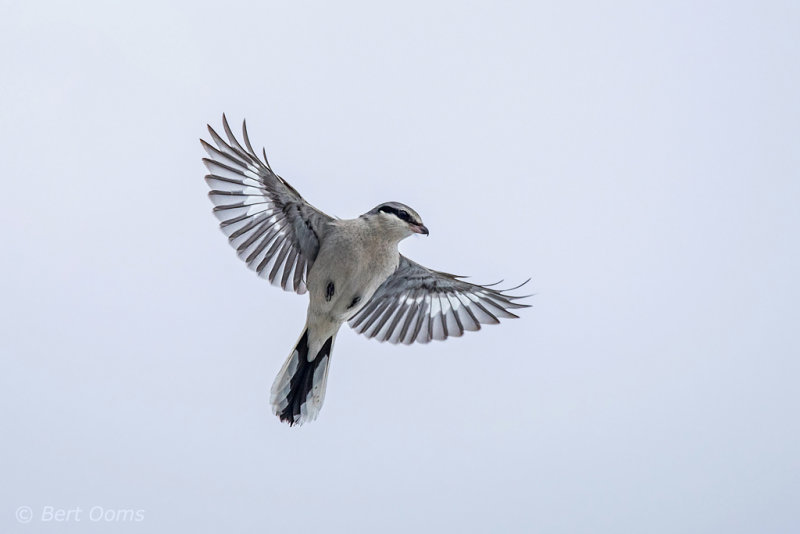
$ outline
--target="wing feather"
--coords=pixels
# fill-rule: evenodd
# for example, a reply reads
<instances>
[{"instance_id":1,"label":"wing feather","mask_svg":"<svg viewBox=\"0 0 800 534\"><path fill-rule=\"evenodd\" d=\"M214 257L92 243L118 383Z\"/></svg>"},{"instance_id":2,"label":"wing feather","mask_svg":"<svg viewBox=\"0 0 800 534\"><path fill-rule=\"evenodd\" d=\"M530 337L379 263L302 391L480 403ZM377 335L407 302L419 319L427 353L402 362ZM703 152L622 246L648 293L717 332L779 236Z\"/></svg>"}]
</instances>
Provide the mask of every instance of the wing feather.
<instances>
[{"instance_id":1,"label":"wing feather","mask_svg":"<svg viewBox=\"0 0 800 534\"><path fill-rule=\"evenodd\" d=\"M367 304L349 320L351 327L357 332L380 341L409 344L414 342L427 343L432 339L443 340L449 337L460 337L465 331L478 331L482 324L499 324L499 318L517 318L510 310L530 306L515 301L525 296L510 295L507 290L469 283L463 277L428 269L402 256L398 268L378 289Z\"/></svg>"},{"instance_id":2,"label":"wing feather","mask_svg":"<svg viewBox=\"0 0 800 534\"><path fill-rule=\"evenodd\" d=\"M243 144L239 142L223 114L222 122L226 141L209 125L208 129L212 144L201 139L201 144L208 156L202 159L209 173L205 178L210 188L209 197L214 205L214 213L220 221L220 226L239 256L262 277L286 290L303 293L307 290L305 280L319 252L320 240L332 218L311 205L287 182L273 172L264 152L262 162L253 148L244 121L242 125Z\"/></svg>"}]
</instances>

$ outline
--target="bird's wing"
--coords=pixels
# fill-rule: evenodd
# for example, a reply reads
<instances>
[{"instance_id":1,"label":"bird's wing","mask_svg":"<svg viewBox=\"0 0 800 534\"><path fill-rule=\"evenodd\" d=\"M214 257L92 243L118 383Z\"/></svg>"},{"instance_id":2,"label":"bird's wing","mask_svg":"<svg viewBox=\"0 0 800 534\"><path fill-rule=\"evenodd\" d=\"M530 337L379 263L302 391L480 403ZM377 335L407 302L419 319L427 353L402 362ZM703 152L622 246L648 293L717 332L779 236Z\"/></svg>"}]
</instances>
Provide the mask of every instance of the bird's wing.
<instances>
[{"instance_id":1,"label":"bird's wing","mask_svg":"<svg viewBox=\"0 0 800 534\"><path fill-rule=\"evenodd\" d=\"M529 307L514 301L524 297L510 295L504 290L468 283L462 277L428 269L401 255L398 268L377 290L368 303L348 321L356 332L381 341L409 344L415 342L426 343L432 339L442 340L450 336L460 337L464 332L479 330L481 324L497 324L500 318L517 318L509 309Z\"/></svg>"},{"instance_id":2,"label":"bird's wing","mask_svg":"<svg viewBox=\"0 0 800 534\"><path fill-rule=\"evenodd\" d=\"M334 219L311 205L288 183L273 172L264 153L262 162L253 149L243 122L244 147L236 140L223 114L223 125L228 141L223 140L209 125L208 129L215 147L201 139L201 143L210 157L202 159L210 173L205 178L211 190L209 196L215 206L213 210L220 222L220 226L241 259L262 277L286 290L305 294L307 275L317 256L326 225Z\"/></svg>"}]
</instances>

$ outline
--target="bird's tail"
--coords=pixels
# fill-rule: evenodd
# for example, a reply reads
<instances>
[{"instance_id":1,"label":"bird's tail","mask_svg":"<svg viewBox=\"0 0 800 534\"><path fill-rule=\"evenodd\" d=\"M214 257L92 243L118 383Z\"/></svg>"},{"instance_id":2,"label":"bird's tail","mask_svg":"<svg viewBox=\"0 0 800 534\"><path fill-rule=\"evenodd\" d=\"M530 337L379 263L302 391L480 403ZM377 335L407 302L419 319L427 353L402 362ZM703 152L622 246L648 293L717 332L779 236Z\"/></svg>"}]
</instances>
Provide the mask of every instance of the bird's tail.
<instances>
[{"instance_id":1,"label":"bird's tail","mask_svg":"<svg viewBox=\"0 0 800 534\"><path fill-rule=\"evenodd\" d=\"M309 332L307 327L295 347L278 374L272 386L270 400L273 411L281 420L287 422L290 426L297 425L316 419L324 400L330 357L335 334L327 338L315 354L311 354L316 344L309 340Z\"/></svg>"}]
</instances>

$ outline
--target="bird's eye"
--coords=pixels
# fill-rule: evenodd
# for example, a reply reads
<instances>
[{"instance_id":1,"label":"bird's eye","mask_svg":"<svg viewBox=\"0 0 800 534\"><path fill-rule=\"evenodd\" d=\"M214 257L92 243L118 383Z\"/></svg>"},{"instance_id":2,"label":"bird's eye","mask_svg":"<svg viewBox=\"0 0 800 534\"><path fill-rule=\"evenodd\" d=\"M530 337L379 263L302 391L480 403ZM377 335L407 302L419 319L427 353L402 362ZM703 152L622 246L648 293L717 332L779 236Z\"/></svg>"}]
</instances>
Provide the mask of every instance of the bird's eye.
<instances>
[{"instance_id":1,"label":"bird's eye","mask_svg":"<svg viewBox=\"0 0 800 534\"><path fill-rule=\"evenodd\" d=\"M407 222L410 218L409 214L405 210L401 210L399 211L398 212L398 217L403 220Z\"/></svg>"}]
</instances>

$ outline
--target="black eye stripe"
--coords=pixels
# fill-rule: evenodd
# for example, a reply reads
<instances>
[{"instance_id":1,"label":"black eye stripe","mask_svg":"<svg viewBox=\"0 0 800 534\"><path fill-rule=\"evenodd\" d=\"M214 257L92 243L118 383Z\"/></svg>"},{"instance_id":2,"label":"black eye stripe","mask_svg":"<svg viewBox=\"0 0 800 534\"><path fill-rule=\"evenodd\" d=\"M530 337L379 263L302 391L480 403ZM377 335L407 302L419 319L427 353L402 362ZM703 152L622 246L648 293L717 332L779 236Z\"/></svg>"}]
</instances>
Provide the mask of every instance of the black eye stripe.
<instances>
[{"instance_id":1,"label":"black eye stripe","mask_svg":"<svg viewBox=\"0 0 800 534\"><path fill-rule=\"evenodd\" d=\"M379 210L386 213L390 213L396 216L402 220L409 222L411 221L411 217L407 211L403 210L399 210L391 206L381 206Z\"/></svg>"}]
</instances>

